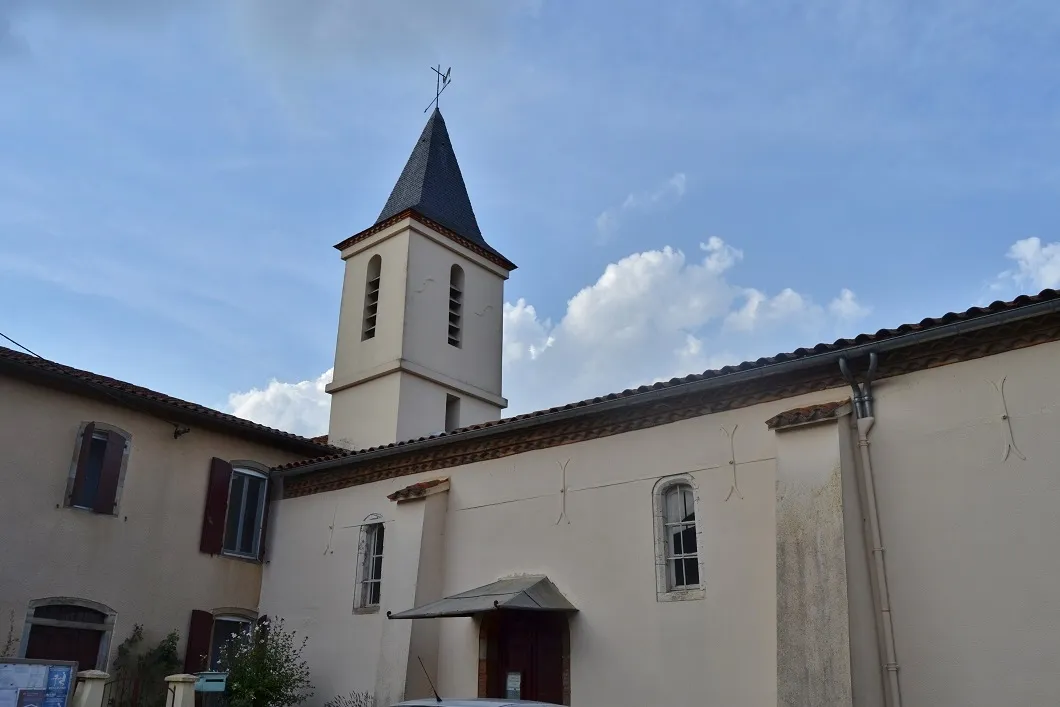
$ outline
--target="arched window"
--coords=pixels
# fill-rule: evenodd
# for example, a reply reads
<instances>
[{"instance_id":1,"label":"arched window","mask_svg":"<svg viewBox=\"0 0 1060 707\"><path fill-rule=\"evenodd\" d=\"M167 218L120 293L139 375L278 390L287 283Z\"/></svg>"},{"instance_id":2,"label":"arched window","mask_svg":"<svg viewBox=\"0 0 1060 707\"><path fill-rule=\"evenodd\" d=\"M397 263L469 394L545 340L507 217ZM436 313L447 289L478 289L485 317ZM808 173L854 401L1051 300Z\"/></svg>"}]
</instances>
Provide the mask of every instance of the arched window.
<instances>
[{"instance_id":1,"label":"arched window","mask_svg":"<svg viewBox=\"0 0 1060 707\"><path fill-rule=\"evenodd\" d=\"M462 313L464 282L464 270L458 265L454 264L451 268L449 294L449 310L448 343L457 348L461 348L462 342Z\"/></svg>"},{"instance_id":2,"label":"arched window","mask_svg":"<svg viewBox=\"0 0 1060 707\"><path fill-rule=\"evenodd\" d=\"M381 256L377 254L370 259L367 267L363 317L362 340L367 340L375 337L379 301L381 274Z\"/></svg>"},{"instance_id":3,"label":"arched window","mask_svg":"<svg viewBox=\"0 0 1060 707\"><path fill-rule=\"evenodd\" d=\"M115 612L107 606L87 600L65 597L32 600L29 605L20 646L21 657L32 659L77 661L79 670L105 669L109 652L115 616Z\"/></svg>"},{"instance_id":4,"label":"arched window","mask_svg":"<svg viewBox=\"0 0 1060 707\"><path fill-rule=\"evenodd\" d=\"M355 612L364 613L377 611L381 600L384 538L384 523L381 515L373 512L363 521L360 530L356 574L356 584L353 607Z\"/></svg>"},{"instance_id":5,"label":"arched window","mask_svg":"<svg viewBox=\"0 0 1060 707\"><path fill-rule=\"evenodd\" d=\"M696 511L696 490L690 477L682 476L659 481L653 494L656 540L657 591L660 601L703 598L702 587L699 528Z\"/></svg>"}]
</instances>

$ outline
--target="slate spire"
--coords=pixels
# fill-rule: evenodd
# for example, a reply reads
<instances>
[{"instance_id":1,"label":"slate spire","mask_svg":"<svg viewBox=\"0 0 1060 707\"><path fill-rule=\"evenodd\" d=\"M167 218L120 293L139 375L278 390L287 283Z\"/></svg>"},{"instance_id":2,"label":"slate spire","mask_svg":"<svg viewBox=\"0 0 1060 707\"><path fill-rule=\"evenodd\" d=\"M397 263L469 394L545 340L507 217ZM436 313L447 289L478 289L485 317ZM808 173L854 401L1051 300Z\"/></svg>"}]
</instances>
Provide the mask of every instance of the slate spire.
<instances>
[{"instance_id":1,"label":"slate spire","mask_svg":"<svg viewBox=\"0 0 1060 707\"><path fill-rule=\"evenodd\" d=\"M384 221L407 209L411 209L472 241L489 248L482 237L451 142L444 120L439 110L435 108L428 121L376 223Z\"/></svg>"}]
</instances>

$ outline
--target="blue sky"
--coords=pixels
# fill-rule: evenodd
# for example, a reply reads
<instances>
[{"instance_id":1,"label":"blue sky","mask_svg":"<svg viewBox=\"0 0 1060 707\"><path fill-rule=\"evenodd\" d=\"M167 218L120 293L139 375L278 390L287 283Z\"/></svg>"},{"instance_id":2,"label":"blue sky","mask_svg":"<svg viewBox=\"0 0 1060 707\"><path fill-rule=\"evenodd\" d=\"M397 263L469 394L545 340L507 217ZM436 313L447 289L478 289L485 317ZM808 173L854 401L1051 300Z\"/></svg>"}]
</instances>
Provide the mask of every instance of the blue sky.
<instances>
[{"instance_id":1,"label":"blue sky","mask_svg":"<svg viewBox=\"0 0 1060 707\"><path fill-rule=\"evenodd\" d=\"M454 79L441 104L485 238L520 266L507 285L505 390L516 413L1060 285L1060 69L1060 4L1046 0L712 0L459 0L443 3L408 0L185 0L2 0L0 9L0 331L48 357L308 434L324 431L328 399L319 391L333 360L342 266L333 244L373 223L421 130L434 85L430 64L452 65Z\"/></svg>"}]
</instances>

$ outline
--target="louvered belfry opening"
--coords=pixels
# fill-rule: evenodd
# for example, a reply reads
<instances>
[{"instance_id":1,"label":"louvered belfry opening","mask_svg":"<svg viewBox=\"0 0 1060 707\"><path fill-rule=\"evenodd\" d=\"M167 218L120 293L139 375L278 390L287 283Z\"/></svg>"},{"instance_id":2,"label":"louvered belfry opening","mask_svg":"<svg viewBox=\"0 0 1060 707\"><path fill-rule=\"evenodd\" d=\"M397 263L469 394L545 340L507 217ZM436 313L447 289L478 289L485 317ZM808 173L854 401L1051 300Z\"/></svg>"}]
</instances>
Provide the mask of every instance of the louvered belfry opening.
<instances>
[{"instance_id":1,"label":"louvered belfry opening","mask_svg":"<svg viewBox=\"0 0 1060 707\"><path fill-rule=\"evenodd\" d=\"M449 293L449 309L448 344L460 349L462 345L462 312L464 292L464 270L458 265L453 265L451 271Z\"/></svg>"},{"instance_id":2,"label":"louvered belfry opening","mask_svg":"<svg viewBox=\"0 0 1060 707\"><path fill-rule=\"evenodd\" d=\"M374 338L376 331L379 301L381 277L381 256L375 255L369 261L366 274L366 280L362 335L362 341Z\"/></svg>"}]
</instances>

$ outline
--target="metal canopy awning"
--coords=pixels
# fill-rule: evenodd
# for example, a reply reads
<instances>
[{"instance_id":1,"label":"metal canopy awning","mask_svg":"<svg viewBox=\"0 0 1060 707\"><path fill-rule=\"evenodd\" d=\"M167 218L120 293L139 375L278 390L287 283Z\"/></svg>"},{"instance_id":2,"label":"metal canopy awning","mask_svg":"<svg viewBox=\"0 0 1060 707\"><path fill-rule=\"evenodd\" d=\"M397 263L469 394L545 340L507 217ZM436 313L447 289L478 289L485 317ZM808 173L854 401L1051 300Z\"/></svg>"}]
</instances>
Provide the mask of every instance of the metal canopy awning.
<instances>
[{"instance_id":1,"label":"metal canopy awning","mask_svg":"<svg viewBox=\"0 0 1060 707\"><path fill-rule=\"evenodd\" d=\"M450 617L470 617L481 613L502 610L562 612L577 612L576 608L570 603L546 576L539 575L504 579L409 610L394 614L388 613L388 619L408 619Z\"/></svg>"}]
</instances>

